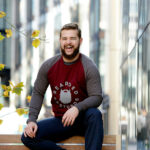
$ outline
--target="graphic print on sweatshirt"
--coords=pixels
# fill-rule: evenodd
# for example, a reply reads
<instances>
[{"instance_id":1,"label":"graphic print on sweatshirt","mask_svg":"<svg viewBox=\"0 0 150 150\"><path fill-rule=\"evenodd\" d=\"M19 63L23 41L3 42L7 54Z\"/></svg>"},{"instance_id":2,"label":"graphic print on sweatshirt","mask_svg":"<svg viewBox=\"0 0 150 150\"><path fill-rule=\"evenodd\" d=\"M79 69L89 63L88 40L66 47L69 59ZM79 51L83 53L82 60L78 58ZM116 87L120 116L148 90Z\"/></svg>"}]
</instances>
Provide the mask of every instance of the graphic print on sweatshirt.
<instances>
[{"instance_id":1,"label":"graphic print on sweatshirt","mask_svg":"<svg viewBox=\"0 0 150 150\"><path fill-rule=\"evenodd\" d=\"M67 104L71 102L72 101L71 94L70 90L66 89L62 90L61 88L60 95L60 100L63 104Z\"/></svg>"},{"instance_id":2,"label":"graphic print on sweatshirt","mask_svg":"<svg viewBox=\"0 0 150 150\"><path fill-rule=\"evenodd\" d=\"M76 87L69 82L67 81L63 82L65 83L60 83L58 88L58 86L55 86L54 90L52 91L54 100L55 100L56 104L58 104L60 108L68 108L68 109L74 105L79 101L79 93Z\"/></svg>"},{"instance_id":3,"label":"graphic print on sweatshirt","mask_svg":"<svg viewBox=\"0 0 150 150\"><path fill-rule=\"evenodd\" d=\"M65 112L67 110L73 106L86 98L87 98L86 88L86 84L84 71L81 60L79 59L73 64L69 65L65 65L62 58L61 58L52 66L48 72L48 79L51 87L52 93L51 104L52 102L52 108L55 114L55 116L62 116Z\"/></svg>"}]
</instances>

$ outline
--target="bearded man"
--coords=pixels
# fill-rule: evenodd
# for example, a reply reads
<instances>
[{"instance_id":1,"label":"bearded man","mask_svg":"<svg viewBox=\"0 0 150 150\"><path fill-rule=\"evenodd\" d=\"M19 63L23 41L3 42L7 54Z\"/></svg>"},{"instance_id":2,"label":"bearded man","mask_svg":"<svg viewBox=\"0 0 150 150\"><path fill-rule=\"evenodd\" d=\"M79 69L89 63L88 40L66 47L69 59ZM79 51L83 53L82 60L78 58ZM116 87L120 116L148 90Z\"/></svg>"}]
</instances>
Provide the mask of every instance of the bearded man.
<instances>
[{"instance_id":1,"label":"bearded man","mask_svg":"<svg viewBox=\"0 0 150 150\"><path fill-rule=\"evenodd\" d=\"M99 71L93 61L83 54L79 53L80 46L82 42L81 31L76 23L70 23L65 25L61 28L60 35L60 45L61 53L51 58L44 62L40 68L36 79L34 84L34 88L32 93L32 97L29 108L29 118L27 121L27 125L25 129L21 139L24 144L28 147L33 150L64 150L55 143L65 139L78 134L79 135L85 136L85 150L101 150L102 146L103 138L103 125L102 116L100 110L96 108L102 103L102 91ZM43 101L45 92L48 86L49 84L52 92L51 102L52 106L52 110L54 113L54 117L38 121L37 120Z\"/></svg>"}]
</instances>

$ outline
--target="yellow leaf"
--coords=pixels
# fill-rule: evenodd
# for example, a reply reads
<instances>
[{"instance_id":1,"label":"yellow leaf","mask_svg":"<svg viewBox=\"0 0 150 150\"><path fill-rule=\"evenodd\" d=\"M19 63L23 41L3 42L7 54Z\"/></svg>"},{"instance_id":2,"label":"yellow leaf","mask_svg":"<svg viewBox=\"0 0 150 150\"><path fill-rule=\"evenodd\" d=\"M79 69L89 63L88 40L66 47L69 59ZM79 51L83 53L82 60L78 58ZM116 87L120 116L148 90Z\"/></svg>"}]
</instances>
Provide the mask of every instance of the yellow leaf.
<instances>
[{"instance_id":1,"label":"yellow leaf","mask_svg":"<svg viewBox=\"0 0 150 150\"><path fill-rule=\"evenodd\" d=\"M10 85L12 85L14 87L13 83L11 82L13 81L9 81Z\"/></svg>"},{"instance_id":2,"label":"yellow leaf","mask_svg":"<svg viewBox=\"0 0 150 150\"><path fill-rule=\"evenodd\" d=\"M2 71L4 69L5 65L6 64L0 64L0 71Z\"/></svg>"},{"instance_id":3,"label":"yellow leaf","mask_svg":"<svg viewBox=\"0 0 150 150\"><path fill-rule=\"evenodd\" d=\"M0 18L2 18L6 16L6 13L2 11L0 11Z\"/></svg>"},{"instance_id":4,"label":"yellow leaf","mask_svg":"<svg viewBox=\"0 0 150 150\"><path fill-rule=\"evenodd\" d=\"M17 114L21 116L22 115L26 112L25 111L23 108L20 108L16 109L16 112L19 113Z\"/></svg>"},{"instance_id":5,"label":"yellow leaf","mask_svg":"<svg viewBox=\"0 0 150 150\"><path fill-rule=\"evenodd\" d=\"M7 29L5 30L6 34L7 39L8 38L12 36L12 33L11 29Z\"/></svg>"},{"instance_id":6,"label":"yellow leaf","mask_svg":"<svg viewBox=\"0 0 150 150\"><path fill-rule=\"evenodd\" d=\"M3 92L3 96L5 97L9 97L9 90L8 92L7 90Z\"/></svg>"},{"instance_id":7,"label":"yellow leaf","mask_svg":"<svg viewBox=\"0 0 150 150\"><path fill-rule=\"evenodd\" d=\"M11 87L9 86L7 86L7 91L11 91Z\"/></svg>"},{"instance_id":8,"label":"yellow leaf","mask_svg":"<svg viewBox=\"0 0 150 150\"><path fill-rule=\"evenodd\" d=\"M40 44L40 40L38 39L36 39L32 41L32 47L33 45L36 49Z\"/></svg>"},{"instance_id":9,"label":"yellow leaf","mask_svg":"<svg viewBox=\"0 0 150 150\"><path fill-rule=\"evenodd\" d=\"M27 96L26 98L28 102L29 104L31 100L31 96Z\"/></svg>"},{"instance_id":10,"label":"yellow leaf","mask_svg":"<svg viewBox=\"0 0 150 150\"><path fill-rule=\"evenodd\" d=\"M3 40L5 38L0 32L0 40Z\"/></svg>"},{"instance_id":11,"label":"yellow leaf","mask_svg":"<svg viewBox=\"0 0 150 150\"><path fill-rule=\"evenodd\" d=\"M37 37L39 35L40 31L38 30L34 30L31 36L32 37Z\"/></svg>"},{"instance_id":12,"label":"yellow leaf","mask_svg":"<svg viewBox=\"0 0 150 150\"><path fill-rule=\"evenodd\" d=\"M3 122L4 121L0 119L0 126Z\"/></svg>"},{"instance_id":13,"label":"yellow leaf","mask_svg":"<svg viewBox=\"0 0 150 150\"><path fill-rule=\"evenodd\" d=\"M0 111L3 107L3 104L0 103Z\"/></svg>"},{"instance_id":14,"label":"yellow leaf","mask_svg":"<svg viewBox=\"0 0 150 150\"><path fill-rule=\"evenodd\" d=\"M2 89L5 90L7 89L7 86L5 85L1 85Z\"/></svg>"},{"instance_id":15,"label":"yellow leaf","mask_svg":"<svg viewBox=\"0 0 150 150\"><path fill-rule=\"evenodd\" d=\"M10 90L11 92L11 87L10 86L2 85L1 84L2 89L9 92Z\"/></svg>"},{"instance_id":16,"label":"yellow leaf","mask_svg":"<svg viewBox=\"0 0 150 150\"><path fill-rule=\"evenodd\" d=\"M12 92L13 93L17 93L15 94L20 95L22 90L23 90L22 87L24 86L23 83L24 82L21 82L19 83L15 86L13 87Z\"/></svg>"},{"instance_id":17,"label":"yellow leaf","mask_svg":"<svg viewBox=\"0 0 150 150\"><path fill-rule=\"evenodd\" d=\"M21 82L19 83L14 87L23 87L24 86L23 82Z\"/></svg>"}]
</instances>

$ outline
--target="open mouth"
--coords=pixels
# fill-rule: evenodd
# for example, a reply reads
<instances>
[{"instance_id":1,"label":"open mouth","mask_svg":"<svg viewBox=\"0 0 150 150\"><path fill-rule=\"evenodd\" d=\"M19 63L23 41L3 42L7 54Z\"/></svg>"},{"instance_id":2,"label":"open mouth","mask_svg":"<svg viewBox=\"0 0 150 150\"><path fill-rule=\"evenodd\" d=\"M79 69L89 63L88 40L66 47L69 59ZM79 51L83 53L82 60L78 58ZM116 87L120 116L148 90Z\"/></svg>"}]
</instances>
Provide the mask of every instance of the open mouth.
<instances>
[{"instance_id":1,"label":"open mouth","mask_svg":"<svg viewBox=\"0 0 150 150\"><path fill-rule=\"evenodd\" d=\"M69 45L67 46L65 46L65 51L68 52L72 52L73 48L73 46Z\"/></svg>"}]
</instances>

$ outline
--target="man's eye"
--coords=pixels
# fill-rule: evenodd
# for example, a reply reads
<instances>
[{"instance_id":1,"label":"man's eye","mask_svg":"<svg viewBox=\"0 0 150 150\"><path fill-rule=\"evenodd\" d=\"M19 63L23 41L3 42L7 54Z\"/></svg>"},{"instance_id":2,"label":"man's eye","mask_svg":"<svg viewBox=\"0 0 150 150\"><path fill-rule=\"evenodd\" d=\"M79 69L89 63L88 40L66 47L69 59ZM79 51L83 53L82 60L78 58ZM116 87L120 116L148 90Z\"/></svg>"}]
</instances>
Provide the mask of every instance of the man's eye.
<instances>
[{"instance_id":1,"label":"man's eye","mask_svg":"<svg viewBox=\"0 0 150 150\"><path fill-rule=\"evenodd\" d=\"M62 38L62 40L68 40L66 38Z\"/></svg>"},{"instance_id":2,"label":"man's eye","mask_svg":"<svg viewBox=\"0 0 150 150\"><path fill-rule=\"evenodd\" d=\"M76 37L72 37L71 40L76 40Z\"/></svg>"}]
</instances>

